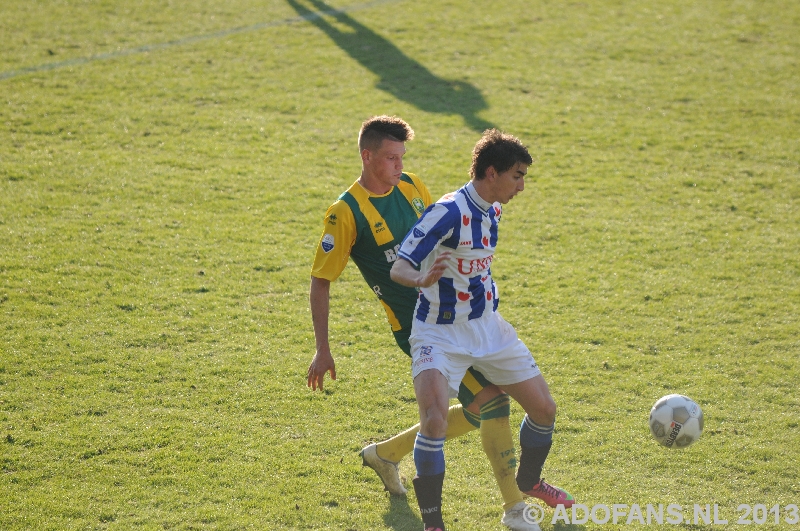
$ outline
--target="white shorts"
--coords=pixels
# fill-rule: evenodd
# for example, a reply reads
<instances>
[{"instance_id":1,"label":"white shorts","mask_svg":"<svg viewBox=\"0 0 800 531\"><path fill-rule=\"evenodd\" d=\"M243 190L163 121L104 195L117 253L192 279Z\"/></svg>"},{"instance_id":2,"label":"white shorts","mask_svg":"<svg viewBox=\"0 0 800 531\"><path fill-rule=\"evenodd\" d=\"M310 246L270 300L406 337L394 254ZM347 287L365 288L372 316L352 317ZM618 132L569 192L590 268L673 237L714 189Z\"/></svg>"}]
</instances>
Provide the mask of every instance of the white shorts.
<instances>
[{"instance_id":1,"label":"white shorts","mask_svg":"<svg viewBox=\"0 0 800 531\"><path fill-rule=\"evenodd\" d=\"M537 376L541 373L530 351L518 337L513 327L501 317L498 312L489 312L480 318L457 324L437 324L425 323L414 319L410 339L412 359L412 377L416 378L423 371L435 369L442 373L448 381L451 397L457 396L459 385L469 367L473 367L485 375L488 380L499 386L518 383Z\"/></svg>"}]
</instances>

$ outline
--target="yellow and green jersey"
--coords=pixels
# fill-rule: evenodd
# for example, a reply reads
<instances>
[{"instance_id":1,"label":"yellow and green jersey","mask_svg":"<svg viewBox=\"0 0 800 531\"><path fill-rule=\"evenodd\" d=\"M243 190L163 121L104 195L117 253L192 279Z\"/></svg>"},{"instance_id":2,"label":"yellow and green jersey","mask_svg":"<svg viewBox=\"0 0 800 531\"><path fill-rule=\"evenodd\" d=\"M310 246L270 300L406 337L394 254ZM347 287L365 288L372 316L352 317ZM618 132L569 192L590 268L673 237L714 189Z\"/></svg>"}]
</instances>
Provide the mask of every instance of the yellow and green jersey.
<instances>
[{"instance_id":1,"label":"yellow and green jersey","mask_svg":"<svg viewBox=\"0 0 800 531\"><path fill-rule=\"evenodd\" d=\"M331 205L325 215L323 234L318 245L311 274L315 277L334 281L341 274L350 256L359 269L363 277L382 303L393 331L410 330L418 290L397 284L390 279L390 270L397 257L397 252L405 236L432 201L429 191L416 175L403 173L399 184L383 195L373 194L356 182Z\"/></svg>"}]
</instances>

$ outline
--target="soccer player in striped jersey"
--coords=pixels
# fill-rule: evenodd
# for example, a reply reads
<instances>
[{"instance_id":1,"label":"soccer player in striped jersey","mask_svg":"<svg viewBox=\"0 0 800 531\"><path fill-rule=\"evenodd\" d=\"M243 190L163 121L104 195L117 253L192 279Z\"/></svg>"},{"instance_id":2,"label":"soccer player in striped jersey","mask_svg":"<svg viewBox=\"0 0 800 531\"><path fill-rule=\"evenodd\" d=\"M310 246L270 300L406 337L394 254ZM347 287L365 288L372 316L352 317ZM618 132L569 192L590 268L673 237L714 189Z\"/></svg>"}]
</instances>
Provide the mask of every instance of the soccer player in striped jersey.
<instances>
[{"instance_id":1,"label":"soccer player in striped jersey","mask_svg":"<svg viewBox=\"0 0 800 531\"><path fill-rule=\"evenodd\" d=\"M570 507L575 501L569 493L542 481L541 472L552 443L556 405L535 360L514 329L498 312L498 290L491 273L503 205L524 189L524 178L532 159L526 147L515 137L493 129L485 132L473 150L470 182L456 192L446 195L425 212L402 243L390 277L404 286L420 288L410 339L412 355L412 372L421 420L414 457L417 473L414 484L426 530L445 530L441 514L441 497L445 466L442 441L447 429L447 407L450 394L455 392L464 373L470 366L480 371L520 403L526 413L520 429L520 460L516 480L520 491L543 500L549 505Z\"/></svg>"},{"instance_id":2,"label":"soccer player in striped jersey","mask_svg":"<svg viewBox=\"0 0 800 531\"><path fill-rule=\"evenodd\" d=\"M330 283L338 277L351 257L384 307L397 344L410 357L409 337L418 293L416 288L404 286L391 281L389 273L402 240L432 200L427 188L417 176L402 171L405 142L413 138L413 131L402 119L380 115L363 122L359 136L362 170L361 176L326 212L322 236L316 252L310 287L310 303L316 342L316 352L307 374L309 387L322 389L326 372L336 379L335 364L330 348L328 332ZM516 531L529 531L535 528L522 517L525 504L514 480L514 471L517 463L509 423L510 404L508 396L477 371L468 369L459 386L458 397L461 403L445 409L448 424L441 438L452 438L479 428L483 447L492 466L504 503L503 524ZM364 464L374 469L392 494L404 495L407 491L400 480L397 464L403 456L416 451L418 424L388 440L367 446L362 452Z\"/></svg>"}]
</instances>

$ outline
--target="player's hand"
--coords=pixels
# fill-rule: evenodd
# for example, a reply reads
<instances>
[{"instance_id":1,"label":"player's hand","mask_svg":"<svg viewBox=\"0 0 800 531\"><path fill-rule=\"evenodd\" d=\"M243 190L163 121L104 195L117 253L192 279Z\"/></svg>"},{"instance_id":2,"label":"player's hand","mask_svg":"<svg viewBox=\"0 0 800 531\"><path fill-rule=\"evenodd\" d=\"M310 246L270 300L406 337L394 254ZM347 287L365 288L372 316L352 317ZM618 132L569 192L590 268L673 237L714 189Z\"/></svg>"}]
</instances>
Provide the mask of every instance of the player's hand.
<instances>
[{"instance_id":1,"label":"player's hand","mask_svg":"<svg viewBox=\"0 0 800 531\"><path fill-rule=\"evenodd\" d=\"M451 255L451 251L443 251L438 257L419 282L419 287L428 287L436 283L443 275L447 268L447 263Z\"/></svg>"},{"instance_id":2,"label":"player's hand","mask_svg":"<svg viewBox=\"0 0 800 531\"><path fill-rule=\"evenodd\" d=\"M318 389L323 392L323 386L325 374L328 371L332 380L336 380L336 376L335 363L329 349L319 349L316 353L309 367L307 374L307 386L314 390Z\"/></svg>"}]
</instances>

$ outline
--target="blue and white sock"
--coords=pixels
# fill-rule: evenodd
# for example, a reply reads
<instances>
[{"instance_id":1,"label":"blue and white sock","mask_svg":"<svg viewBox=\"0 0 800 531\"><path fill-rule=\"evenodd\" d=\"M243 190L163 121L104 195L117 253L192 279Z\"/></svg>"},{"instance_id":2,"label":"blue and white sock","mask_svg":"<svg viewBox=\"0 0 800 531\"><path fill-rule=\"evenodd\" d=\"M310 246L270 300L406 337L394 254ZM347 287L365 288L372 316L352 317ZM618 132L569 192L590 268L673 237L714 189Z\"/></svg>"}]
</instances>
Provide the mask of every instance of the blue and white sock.
<instances>
[{"instance_id":1,"label":"blue and white sock","mask_svg":"<svg viewBox=\"0 0 800 531\"><path fill-rule=\"evenodd\" d=\"M554 424L547 426L543 426L536 423L526 414L521 424L520 431L520 442L521 446L530 448L535 447L541 447L550 445L552 441L554 429Z\"/></svg>"},{"instance_id":2,"label":"blue and white sock","mask_svg":"<svg viewBox=\"0 0 800 531\"><path fill-rule=\"evenodd\" d=\"M443 448L445 438L429 438L418 432L415 442L414 449L414 460L418 476L430 476L444 473L445 469L445 462Z\"/></svg>"},{"instance_id":3,"label":"blue and white sock","mask_svg":"<svg viewBox=\"0 0 800 531\"><path fill-rule=\"evenodd\" d=\"M520 491L528 493L540 480L543 467L549 453L552 443L554 425L544 426L537 424L526 415L520 427L520 458L516 481Z\"/></svg>"}]
</instances>

